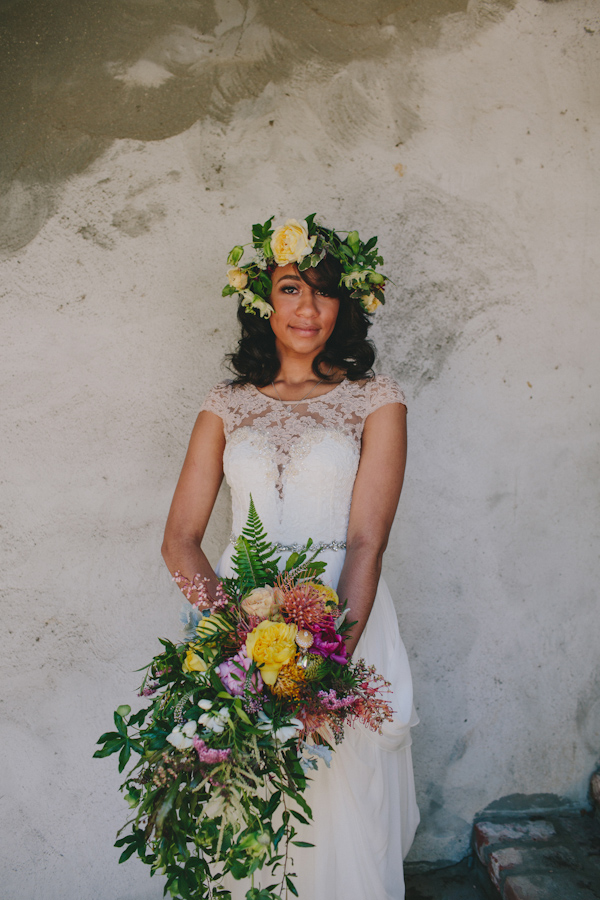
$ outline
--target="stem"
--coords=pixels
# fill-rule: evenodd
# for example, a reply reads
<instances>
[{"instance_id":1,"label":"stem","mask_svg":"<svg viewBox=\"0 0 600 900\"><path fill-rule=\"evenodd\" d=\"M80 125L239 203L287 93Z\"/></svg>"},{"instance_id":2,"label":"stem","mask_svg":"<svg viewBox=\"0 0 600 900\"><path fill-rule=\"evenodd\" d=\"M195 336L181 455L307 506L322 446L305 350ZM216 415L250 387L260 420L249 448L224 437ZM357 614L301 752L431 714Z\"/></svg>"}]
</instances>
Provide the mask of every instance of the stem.
<instances>
[{"instance_id":1,"label":"stem","mask_svg":"<svg viewBox=\"0 0 600 900\"><path fill-rule=\"evenodd\" d=\"M288 900L288 888L286 879L289 855L289 817L286 817L285 822L285 854L283 866L283 874L280 892L285 887L285 898ZM282 800L284 808L284 816L288 811L287 809L286 794L282 791Z\"/></svg>"}]
</instances>

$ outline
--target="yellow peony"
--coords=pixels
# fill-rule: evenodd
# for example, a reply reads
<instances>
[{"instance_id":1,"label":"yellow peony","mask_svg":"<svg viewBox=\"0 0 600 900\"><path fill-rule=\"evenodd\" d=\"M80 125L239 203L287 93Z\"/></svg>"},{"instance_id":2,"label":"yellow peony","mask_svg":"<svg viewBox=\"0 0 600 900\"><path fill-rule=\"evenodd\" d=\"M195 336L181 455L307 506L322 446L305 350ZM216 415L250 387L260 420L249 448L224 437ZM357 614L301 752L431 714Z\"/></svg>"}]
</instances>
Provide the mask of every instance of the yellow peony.
<instances>
[{"instance_id":1,"label":"yellow peony","mask_svg":"<svg viewBox=\"0 0 600 900\"><path fill-rule=\"evenodd\" d=\"M232 267L228 269L227 273L229 285L238 291L245 288L248 282L248 276L246 272L238 267Z\"/></svg>"},{"instance_id":2,"label":"yellow peony","mask_svg":"<svg viewBox=\"0 0 600 900\"><path fill-rule=\"evenodd\" d=\"M295 640L298 627L294 624L288 624L264 620L246 638L246 648L248 655L258 664L264 682L270 686L274 685L281 668L292 661L296 655L296 649Z\"/></svg>"},{"instance_id":3,"label":"yellow peony","mask_svg":"<svg viewBox=\"0 0 600 900\"><path fill-rule=\"evenodd\" d=\"M182 669L186 674L194 671L199 672L205 672L208 668L206 663L202 657L196 653L193 645L189 647L186 657L182 665Z\"/></svg>"},{"instance_id":4,"label":"yellow peony","mask_svg":"<svg viewBox=\"0 0 600 900\"><path fill-rule=\"evenodd\" d=\"M271 240L271 248L276 264L282 266L291 263L298 263L313 250L316 239L316 235L309 239L308 228L305 220L300 222L294 219L288 219L283 226L280 226L274 230Z\"/></svg>"}]
</instances>

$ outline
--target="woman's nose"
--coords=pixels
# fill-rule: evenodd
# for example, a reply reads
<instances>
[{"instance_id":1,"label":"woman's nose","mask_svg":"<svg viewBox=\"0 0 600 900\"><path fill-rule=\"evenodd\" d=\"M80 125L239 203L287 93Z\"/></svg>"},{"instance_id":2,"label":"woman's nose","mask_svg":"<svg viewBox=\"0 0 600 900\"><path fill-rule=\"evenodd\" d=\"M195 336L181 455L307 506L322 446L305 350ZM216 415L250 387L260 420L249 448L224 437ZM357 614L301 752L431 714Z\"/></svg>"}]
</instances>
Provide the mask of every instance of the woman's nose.
<instances>
[{"instance_id":1,"label":"woman's nose","mask_svg":"<svg viewBox=\"0 0 600 900\"><path fill-rule=\"evenodd\" d=\"M298 312L308 316L316 316L319 312L316 301L316 291L313 289L307 286L307 290L301 292L298 301Z\"/></svg>"}]
</instances>

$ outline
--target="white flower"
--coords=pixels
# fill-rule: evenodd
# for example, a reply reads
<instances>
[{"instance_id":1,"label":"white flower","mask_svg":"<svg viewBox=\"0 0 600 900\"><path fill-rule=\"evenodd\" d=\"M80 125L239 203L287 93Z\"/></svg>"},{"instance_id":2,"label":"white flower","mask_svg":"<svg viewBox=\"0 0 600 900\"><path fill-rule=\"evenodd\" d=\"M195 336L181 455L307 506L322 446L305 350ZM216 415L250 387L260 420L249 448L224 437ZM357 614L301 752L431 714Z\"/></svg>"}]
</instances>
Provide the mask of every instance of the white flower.
<instances>
[{"instance_id":1,"label":"white flower","mask_svg":"<svg viewBox=\"0 0 600 900\"><path fill-rule=\"evenodd\" d=\"M350 272L342 277L342 281L347 288L351 288L355 285L360 283L364 281L364 275L365 273L361 270L355 269Z\"/></svg>"},{"instance_id":2,"label":"white flower","mask_svg":"<svg viewBox=\"0 0 600 900\"><path fill-rule=\"evenodd\" d=\"M192 738L183 733L183 730L181 726L176 726L168 736L167 741L178 750L182 751L190 748L193 746L193 742ZM195 727L195 723L185 723L188 724L194 724Z\"/></svg>"},{"instance_id":3,"label":"white flower","mask_svg":"<svg viewBox=\"0 0 600 900\"><path fill-rule=\"evenodd\" d=\"M198 722L201 725L215 733L222 733L227 725L230 717L228 707L222 707L219 711L213 714L206 712L199 717Z\"/></svg>"},{"instance_id":4,"label":"white flower","mask_svg":"<svg viewBox=\"0 0 600 900\"><path fill-rule=\"evenodd\" d=\"M287 725L282 726L273 732L273 721L261 710L258 714L258 719L257 728L266 732L271 731L275 740L279 742L284 743L292 738L296 737L297 734L304 729L304 725L299 719L295 718L290 719Z\"/></svg>"},{"instance_id":5,"label":"white flower","mask_svg":"<svg viewBox=\"0 0 600 900\"><path fill-rule=\"evenodd\" d=\"M242 304L245 308L250 310L254 309L264 318L269 318L273 311L273 307L269 303L249 289L246 289L239 292Z\"/></svg>"},{"instance_id":6,"label":"white flower","mask_svg":"<svg viewBox=\"0 0 600 900\"><path fill-rule=\"evenodd\" d=\"M295 738L299 732L303 730L304 726L302 722L296 718L292 718L288 725L280 727L274 734L275 739L284 743L292 738Z\"/></svg>"},{"instance_id":7,"label":"white flower","mask_svg":"<svg viewBox=\"0 0 600 900\"><path fill-rule=\"evenodd\" d=\"M181 728L181 730L186 737L190 738L196 733L197 727L197 722L193 721L187 721Z\"/></svg>"},{"instance_id":8,"label":"white flower","mask_svg":"<svg viewBox=\"0 0 600 900\"><path fill-rule=\"evenodd\" d=\"M198 702L198 706L206 711L212 708L212 701L206 698L204 698Z\"/></svg>"}]
</instances>

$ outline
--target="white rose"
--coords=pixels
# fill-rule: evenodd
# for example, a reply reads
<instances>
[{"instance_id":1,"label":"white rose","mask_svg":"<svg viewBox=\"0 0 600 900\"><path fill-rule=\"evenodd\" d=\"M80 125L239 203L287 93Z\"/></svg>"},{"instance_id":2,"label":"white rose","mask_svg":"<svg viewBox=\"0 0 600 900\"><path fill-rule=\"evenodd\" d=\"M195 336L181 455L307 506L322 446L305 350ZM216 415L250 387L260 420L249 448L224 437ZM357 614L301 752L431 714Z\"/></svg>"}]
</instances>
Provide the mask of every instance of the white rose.
<instances>
[{"instance_id":1,"label":"white rose","mask_svg":"<svg viewBox=\"0 0 600 900\"><path fill-rule=\"evenodd\" d=\"M246 287L248 280L248 276L246 272L238 267L230 267L227 272L228 279L230 286L239 291Z\"/></svg>"},{"instance_id":2,"label":"white rose","mask_svg":"<svg viewBox=\"0 0 600 900\"><path fill-rule=\"evenodd\" d=\"M316 235L309 239L308 228L305 220L300 222L294 219L288 219L283 226L280 226L274 230L271 240L271 247L276 264L282 266L291 263L298 263L313 250L316 239Z\"/></svg>"}]
</instances>

